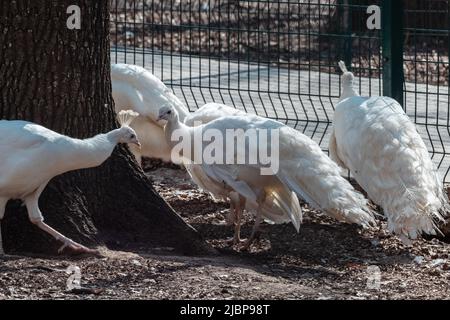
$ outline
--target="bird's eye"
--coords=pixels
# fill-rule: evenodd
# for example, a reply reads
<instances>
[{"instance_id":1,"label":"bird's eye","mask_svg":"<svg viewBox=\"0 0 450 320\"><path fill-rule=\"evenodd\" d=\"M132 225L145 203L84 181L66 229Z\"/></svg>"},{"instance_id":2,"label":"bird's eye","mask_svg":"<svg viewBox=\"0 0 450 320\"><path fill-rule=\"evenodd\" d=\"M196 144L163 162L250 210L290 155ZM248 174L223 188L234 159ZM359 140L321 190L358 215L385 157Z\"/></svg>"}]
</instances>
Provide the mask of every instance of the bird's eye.
<instances>
[{"instance_id":1,"label":"bird's eye","mask_svg":"<svg viewBox=\"0 0 450 320\"><path fill-rule=\"evenodd\" d=\"M135 138L135 135L133 133L130 138L133 139Z\"/></svg>"},{"instance_id":2,"label":"bird's eye","mask_svg":"<svg viewBox=\"0 0 450 320\"><path fill-rule=\"evenodd\" d=\"M171 110L170 110L166 113L171 114Z\"/></svg>"}]
</instances>

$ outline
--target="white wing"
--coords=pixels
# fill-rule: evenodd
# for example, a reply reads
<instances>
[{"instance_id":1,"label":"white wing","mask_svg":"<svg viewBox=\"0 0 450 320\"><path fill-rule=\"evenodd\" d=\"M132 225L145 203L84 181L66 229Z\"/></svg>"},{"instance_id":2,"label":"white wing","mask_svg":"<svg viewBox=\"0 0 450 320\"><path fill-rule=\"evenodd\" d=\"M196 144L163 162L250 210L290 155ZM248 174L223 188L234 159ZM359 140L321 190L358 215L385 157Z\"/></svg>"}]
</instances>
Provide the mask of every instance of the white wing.
<instances>
[{"instance_id":1,"label":"white wing","mask_svg":"<svg viewBox=\"0 0 450 320\"><path fill-rule=\"evenodd\" d=\"M244 116L247 115L246 113L237 109L222 104L216 103L207 103L200 108L194 112L189 114L185 119L184 123L191 127L195 125L203 124L208 123L221 117L228 116L235 116L240 115Z\"/></svg>"},{"instance_id":2,"label":"white wing","mask_svg":"<svg viewBox=\"0 0 450 320\"><path fill-rule=\"evenodd\" d=\"M255 213L259 205L256 202L256 195L253 187L247 183L249 177L259 179L254 185L261 186L265 186L266 197L265 201L261 204L262 215L267 221L275 223L283 223L291 221L298 232L302 218L302 212L296 195L289 190L274 177L270 183L263 181L259 174L259 170L249 166L245 167L233 165L211 165L187 164L186 167L193 180L203 189L209 191L215 198L226 198L231 188L246 198L246 209ZM236 115L245 117L246 113L222 104L212 103L208 103L186 118L185 123L189 126L198 125L202 123L207 123L225 116ZM244 175L246 179L242 179Z\"/></svg>"},{"instance_id":3,"label":"white wing","mask_svg":"<svg viewBox=\"0 0 450 320\"><path fill-rule=\"evenodd\" d=\"M348 222L357 223L364 226L373 225L374 219L371 211L367 206L367 200L359 193L355 191L348 181L341 177L338 166L324 154L316 143L301 133L277 121L254 116L228 116L217 119L203 126L203 130L214 129L220 130L224 136L227 129L242 129L246 130L253 129L260 130L265 129L274 134L278 131L279 137L278 145L279 149L279 172L275 175L288 189L294 191L311 205L324 210L335 218ZM252 153L259 152L257 143L247 143L244 150L238 149L234 154L236 160L241 152L245 152L245 156ZM256 164L247 166L260 169L264 165ZM224 150L224 155L229 150ZM271 148L277 147L272 144Z\"/></svg>"},{"instance_id":4,"label":"white wing","mask_svg":"<svg viewBox=\"0 0 450 320\"><path fill-rule=\"evenodd\" d=\"M202 165L204 172L212 179L227 186L237 192L246 199L246 206L247 210L255 212L260 204L263 218L274 223L284 223L288 221L292 223L298 232L302 219L302 212L296 195L283 185L276 176L261 176L258 169L245 165ZM260 201L257 196L263 191L265 195L264 201Z\"/></svg>"},{"instance_id":5,"label":"white wing","mask_svg":"<svg viewBox=\"0 0 450 320\"><path fill-rule=\"evenodd\" d=\"M396 101L386 97L350 97L337 104L334 120L337 150L339 157L374 202L382 206L388 221L389 229L398 234L415 238L422 233L435 234L437 229L434 221L443 219L447 206L447 199L443 192L443 185L433 165L424 143L413 124Z\"/></svg>"},{"instance_id":6,"label":"white wing","mask_svg":"<svg viewBox=\"0 0 450 320\"><path fill-rule=\"evenodd\" d=\"M111 67L111 75L113 96L116 106L116 111L127 109L131 109L137 112L141 115L147 117L156 122L159 110L162 106L171 105L176 109L179 114L181 122L188 113L187 109L183 104L162 81L155 76L149 71L141 67L135 65L121 64L113 64Z\"/></svg>"},{"instance_id":7,"label":"white wing","mask_svg":"<svg viewBox=\"0 0 450 320\"><path fill-rule=\"evenodd\" d=\"M344 169L348 169L343 161L339 158L337 144L335 135L334 130L334 128L332 128L332 131L329 142L329 148L330 158L335 162L342 168Z\"/></svg>"},{"instance_id":8,"label":"white wing","mask_svg":"<svg viewBox=\"0 0 450 320\"><path fill-rule=\"evenodd\" d=\"M66 166L64 154L73 150L67 150L66 142L70 139L39 125L23 121L8 121L2 120L0 123L0 190L1 196L9 195L11 198L23 196L32 191L44 182L61 173L61 169Z\"/></svg>"},{"instance_id":9,"label":"white wing","mask_svg":"<svg viewBox=\"0 0 450 320\"><path fill-rule=\"evenodd\" d=\"M116 111L131 109L141 114L132 122L131 127L135 130L142 145L141 150L131 146L129 147L139 162L141 156L157 158L167 161L171 161L170 152L171 150L164 137L162 125L156 121L160 108L168 104L173 106L179 114L181 121L188 114L188 110L183 104L162 81L155 76L149 71L141 67L135 65L121 64L112 64L111 69L112 91Z\"/></svg>"}]
</instances>

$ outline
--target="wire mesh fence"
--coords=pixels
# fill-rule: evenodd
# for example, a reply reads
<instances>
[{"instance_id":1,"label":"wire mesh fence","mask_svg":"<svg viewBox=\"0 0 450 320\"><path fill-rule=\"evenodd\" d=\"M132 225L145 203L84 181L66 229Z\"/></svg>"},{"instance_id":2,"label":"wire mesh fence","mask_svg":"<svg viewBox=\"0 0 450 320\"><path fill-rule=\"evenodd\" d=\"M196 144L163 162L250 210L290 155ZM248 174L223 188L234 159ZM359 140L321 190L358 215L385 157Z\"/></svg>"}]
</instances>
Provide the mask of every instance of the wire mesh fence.
<instances>
[{"instance_id":1,"label":"wire mesh fence","mask_svg":"<svg viewBox=\"0 0 450 320\"><path fill-rule=\"evenodd\" d=\"M450 24L450 2L446 0L432 0L430 1L412 1L405 9L405 20L404 31L405 39L404 54L405 88L404 92L406 113L415 121L418 130L425 141L434 161L439 168L446 182L450 181L449 173L450 163L449 155L450 149L450 122L449 109L450 103L449 90L449 46Z\"/></svg>"},{"instance_id":2,"label":"wire mesh fence","mask_svg":"<svg viewBox=\"0 0 450 320\"><path fill-rule=\"evenodd\" d=\"M192 111L208 102L224 103L245 111L276 119L294 127L311 137L326 150L332 121L334 107L340 94L338 59L350 64L358 80L358 89L362 95L382 95L382 44L381 29L369 30L365 24L369 15L366 11L369 5L382 5L382 1L322 0L273 1L259 0L243 1L225 0L111 0L111 32L112 62L126 62L146 67L173 89ZM405 2L404 18L404 105L406 111L417 124L418 128L443 176L449 180L450 157L447 150L450 145L449 116L449 65L448 61L449 43L449 0L414 0Z\"/></svg>"}]
</instances>

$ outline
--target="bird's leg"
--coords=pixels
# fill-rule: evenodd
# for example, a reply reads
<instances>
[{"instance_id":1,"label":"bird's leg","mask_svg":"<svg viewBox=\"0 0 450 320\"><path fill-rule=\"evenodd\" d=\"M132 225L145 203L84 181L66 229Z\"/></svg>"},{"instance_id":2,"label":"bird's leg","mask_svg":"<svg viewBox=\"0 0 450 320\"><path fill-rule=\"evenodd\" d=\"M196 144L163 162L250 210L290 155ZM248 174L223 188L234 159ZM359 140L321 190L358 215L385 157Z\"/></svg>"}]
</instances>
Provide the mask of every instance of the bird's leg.
<instances>
[{"instance_id":1,"label":"bird's leg","mask_svg":"<svg viewBox=\"0 0 450 320\"><path fill-rule=\"evenodd\" d=\"M60 253L66 248L70 249L77 253L98 254L98 250L93 250L86 247L66 237L51 227L44 223L44 219L40 210L38 206L38 199L43 189L42 190L38 190L32 195L26 198L25 201L27 208L30 221L42 230L51 235L58 241L64 242L58 251Z\"/></svg>"},{"instance_id":2,"label":"bird's leg","mask_svg":"<svg viewBox=\"0 0 450 320\"><path fill-rule=\"evenodd\" d=\"M232 192L229 194L230 202L230 211L229 216L232 216L232 220L231 222L234 226L234 237L226 241L229 243L235 245L241 242L240 235L241 222L243 211L245 207L245 198L240 195L236 192Z\"/></svg>"},{"instance_id":3,"label":"bird's leg","mask_svg":"<svg viewBox=\"0 0 450 320\"><path fill-rule=\"evenodd\" d=\"M1 225L2 219L0 219L0 256L5 254L4 252L2 238Z\"/></svg>"},{"instance_id":4,"label":"bird's leg","mask_svg":"<svg viewBox=\"0 0 450 320\"><path fill-rule=\"evenodd\" d=\"M260 225L263 219L262 218L262 211L261 209L264 202L266 198L266 194L263 190L258 196L257 200L258 206L256 214L255 223L253 227L252 232L249 238L246 240L241 248L241 250L248 250L258 234Z\"/></svg>"},{"instance_id":5,"label":"bird's leg","mask_svg":"<svg viewBox=\"0 0 450 320\"><path fill-rule=\"evenodd\" d=\"M7 201L9 200L5 199L0 199L0 256L5 254L4 252L2 239L2 235L1 228L2 222L4 215Z\"/></svg>"},{"instance_id":6,"label":"bird's leg","mask_svg":"<svg viewBox=\"0 0 450 320\"><path fill-rule=\"evenodd\" d=\"M258 206L255 223L253 227L252 232L250 236L244 243L241 248L241 250L248 250L256 238L257 234L258 234L260 225L262 221L262 217L261 212L259 207Z\"/></svg>"},{"instance_id":7,"label":"bird's leg","mask_svg":"<svg viewBox=\"0 0 450 320\"><path fill-rule=\"evenodd\" d=\"M63 244L58 251L58 253L60 253L66 248L68 248L77 253L98 254L97 250L90 249L66 237L42 221L37 220L35 221L31 221L42 230L53 236L56 240L63 242Z\"/></svg>"},{"instance_id":8,"label":"bird's leg","mask_svg":"<svg viewBox=\"0 0 450 320\"><path fill-rule=\"evenodd\" d=\"M231 226L235 225L238 213L237 214L237 209L239 205L239 194L235 192L230 192L228 198L229 196L230 202L230 210L227 216L226 217L226 224L227 226ZM229 239L225 240L227 244L231 245L235 244L236 232L233 237Z\"/></svg>"},{"instance_id":9,"label":"bird's leg","mask_svg":"<svg viewBox=\"0 0 450 320\"><path fill-rule=\"evenodd\" d=\"M236 208L235 201L232 199L230 199L230 207L229 212L226 216L225 218L226 224L227 226L231 226L234 225L236 218L236 211L235 213Z\"/></svg>"},{"instance_id":10,"label":"bird's leg","mask_svg":"<svg viewBox=\"0 0 450 320\"><path fill-rule=\"evenodd\" d=\"M256 214L255 223L252 229L251 235L250 236L244 243L241 248L241 250L248 250L256 238L257 234L258 234L260 225L262 221L262 217L260 208L259 206Z\"/></svg>"},{"instance_id":11,"label":"bird's leg","mask_svg":"<svg viewBox=\"0 0 450 320\"><path fill-rule=\"evenodd\" d=\"M244 207L245 209L245 204L246 200L244 197L240 196L239 197L238 205L236 209L235 227L233 244L235 245L240 243L241 242L240 233L241 227L241 223Z\"/></svg>"}]
</instances>

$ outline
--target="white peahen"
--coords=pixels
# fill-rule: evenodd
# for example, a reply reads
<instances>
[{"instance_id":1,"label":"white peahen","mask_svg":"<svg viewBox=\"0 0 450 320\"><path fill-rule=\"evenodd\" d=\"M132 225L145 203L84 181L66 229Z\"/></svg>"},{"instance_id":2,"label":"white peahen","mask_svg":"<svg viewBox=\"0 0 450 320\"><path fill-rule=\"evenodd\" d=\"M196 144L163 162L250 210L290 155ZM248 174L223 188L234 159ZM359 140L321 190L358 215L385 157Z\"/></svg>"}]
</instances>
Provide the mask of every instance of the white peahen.
<instances>
[{"instance_id":1,"label":"white peahen","mask_svg":"<svg viewBox=\"0 0 450 320\"><path fill-rule=\"evenodd\" d=\"M240 243L240 231L242 214L244 209L250 212L257 213L259 206L253 201L246 201L245 197L237 192L231 187L213 178L205 172L202 165L191 163L185 163L184 165L194 182L202 189L210 193L214 198L224 200L230 202L230 212L227 218L227 223L235 225L235 230L233 240L233 244ZM275 176L265 176L260 179L258 186L266 186L266 192L268 195L261 206L261 213L260 217L269 223L281 223L292 222L297 231L299 231L302 215L301 208L296 195L285 188ZM225 116L246 116L246 113L222 104L214 103L208 103L186 117L184 123L190 127L201 125ZM255 168L247 166L246 171L255 175L259 175L259 171ZM282 196L286 197L281 201L276 196ZM289 208L282 205L289 202ZM261 220L257 220L258 225Z\"/></svg>"},{"instance_id":2,"label":"white peahen","mask_svg":"<svg viewBox=\"0 0 450 320\"><path fill-rule=\"evenodd\" d=\"M38 204L39 198L49 181L54 177L63 173L74 170L99 166L109 157L118 143L124 143L140 145L135 131L128 126L137 114L132 111L123 111L118 115L122 126L105 134L100 134L92 138L81 140L72 138L59 134L44 127L30 122L1 120L0 125L0 253L3 253L1 230L1 221L4 215L7 202L11 199L21 199L26 205L30 221L44 231L50 234L57 240L63 242L60 252L67 247L78 252L94 253L94 251L83 246L66 237L46 224Z\"/></svg>"},{"instance_id":3,"label":"white peahen","mask_svg":"<svg viewBox=\"0 0 450 320\"><path fill-rule=\"evenodd\" d=\"M269 133L279 129L279 171L274 175L261 175L259 170L263 167L258 164L215 164L193 163L201 168L201 177L206 177L214 182L214 187L221 184L226 192L233 191L245 198L246 206L256 208L256 222L251 235L243 247L248 247L252 242L263 216L267 214L269 220L276 219L271 215L273 206L278 214L280 209L283 214L282 218L288 217L298 230L301 220L301 213L295 193L313 206L322 209L328 214L339 220L351 223L355 223L367 227L375 223L372 212L367 205L367 201L360 193L356 192L348 181L341 177L338 166L325 155L317 144L301 133L279 122L251 115L242 114L222 117L203 125L191 127L179 121L177 112L172 106L167 106L160 109L159 118L168 121L164 128L167 143L174 148L179 141L172 141L172 136L174 132L190 139L193 146L195 137L202 137L202 132L218 130L222 134L224 145L228 144L226 130L247 129L266 129ZM247 143L244 150L235 150L234 159L241 153L248 154L260 146L251 146ZM188 157L185 162L194 162L193 157L182 153L181 157ZM203 150L207 147L203 141ZM224 155L229 150L223 150Z\"/></svg>"},{"instance_id":4,"label":"white peahen","mask_svg":"<svg viewBox=\"0 0 450 320\"><path fill-rule=\"evenodd\" d=\"M139 66L126 64L112 64L111 69L112 93L115 104L115 109L117 113L122 110L130 109L139 113L139 116L135 119L131 125L138 135L142 145L140 149L130 144L130 149L140 165L142 156L161 159L165 161L170 161L170 155L171 151L164 138L163 128L156 120L158 116L158 112L161 107L168 105L173 106L178 112L182 121L189 112L182 102L174 95L170 89L166 87L162 81L155 76L149 71Z\"/></svg>"},{"instance_id":5,"label":"white peahen","mask_svg":"<svg viewBox=\"0 0 450 320\"><path fill-rule=\"evenodd\" d=\"M339 65L343 73L342 78L342 93L334 115L333 130L329 146L331 157L342 167L348 169L357 181L375 203L381 206L388 220L388 227L390 231L399 235L404 241L407 237L414 239L423 233L434 234L438 231L436 221L442 221L449 207L447 197L444 193L442 180L436 170L428 153L427 149L414 124L407 116L398 102L388 97L361 97L353 88L354 75L347 70L345 64L341 61Z\"/></svg>"}]
</instances>

